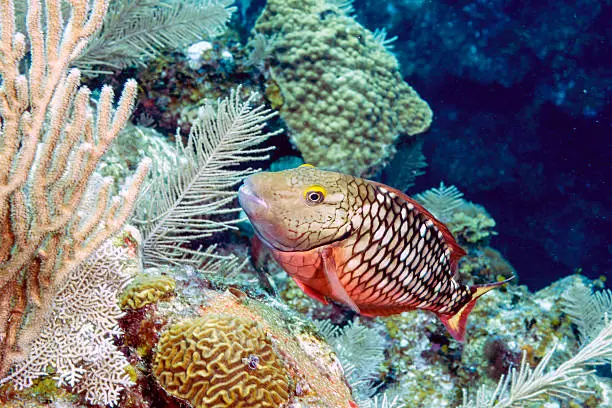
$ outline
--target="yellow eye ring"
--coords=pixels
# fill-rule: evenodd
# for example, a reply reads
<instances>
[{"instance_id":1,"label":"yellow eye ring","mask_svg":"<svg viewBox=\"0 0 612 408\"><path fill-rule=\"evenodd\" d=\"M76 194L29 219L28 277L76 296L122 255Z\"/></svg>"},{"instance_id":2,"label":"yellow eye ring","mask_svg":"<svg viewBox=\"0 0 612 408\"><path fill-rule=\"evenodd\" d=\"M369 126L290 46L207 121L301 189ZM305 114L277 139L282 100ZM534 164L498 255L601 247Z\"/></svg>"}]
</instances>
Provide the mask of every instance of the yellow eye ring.
<instances>
[{"instance_id":1,"label":"yellow eye ring","mask_svg":"<svg viewBox=\"0 0 612 408\"><path fill-rule=\"evenodd\" d=\"M304 194L304 198L308 204L317 204L321 203L325 199L326 191L322 186L314 185L305 190Z\"/></svg>"}]
</instances>

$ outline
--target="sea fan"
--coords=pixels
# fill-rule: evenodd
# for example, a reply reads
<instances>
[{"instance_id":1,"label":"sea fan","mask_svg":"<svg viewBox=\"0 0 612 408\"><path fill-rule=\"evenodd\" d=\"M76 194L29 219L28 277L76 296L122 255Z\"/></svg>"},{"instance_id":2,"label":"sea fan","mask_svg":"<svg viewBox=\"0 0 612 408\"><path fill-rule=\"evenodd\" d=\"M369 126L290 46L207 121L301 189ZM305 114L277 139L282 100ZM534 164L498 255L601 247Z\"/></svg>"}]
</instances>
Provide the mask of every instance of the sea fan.
<instances>
[{"instance_id":1,"label":"sea fan","mask_svg":"<svg viewBox=\"0 0 612 408\"><path fill-rule=\"evenodd\" d=\"M441 182L439 188L432 188L414 196L414 199L420 203L437 218L441 221L446 222L451 219L453 211L465 203L463 199L463 194L454 186L445 186L443 182Z\"/></svg>"},{"instance_id":2,"label":"sea fan","mask_svg":"<svg viewBox=\"0 0 612 408\"><path fill-rule=\"evenodd\" d=\"M319 332L331 346L341 363L347 380L353 390L353 393L361 408L394 408L400 406L400 399L396 389L388 390L385 394L372 397L377 392L377 387L373 386L373 382L379 378L380 368L384 360L385 342L377 329L367 327L358 322L350 323L342 328L333 324L328 320L313 321Z\"/></svg>"},{"instance_id":3,"label":"sea fan","mask_svg":"<svg viewBox=\"0 0 612 408\"><path fill-rule=\"evenodd\" d=\"M226 99L219 102L216 110L210 103L199 109L199 116L193 124L186 144L182 144L180 134L176 138L176 156L173 173L159 173L142 193L132 222L140 227L143 237L144 262L146 266L159 266L163 264L187 264L204 269L218 269L209 264L217 259L232 259L214 254L214 247L210 247L204 252L192 247L194 242L211 236L215 232L236 228L235 224L242 221L230 216L240 209L227 207L236 197L235 187L242 179L259 170L250 168L240 169L241 164L269 158L266 153L272 148L258 148L254 147L278 132L263 133L265 122L276 114L262 105L252 109L251 105L256 95L252 95L245 101L241 101L239 88ZM201 267L203 262L208 262L208 266Z\"/></svg>"},{"instance_id":4,"label":"sea fan","mask_svg":"<svg viewBox=\"0 0 612 408\"><path fill-rule=\"evenodd\" d=\"M582 343L587 343L599 333L605 324L605 319L612 319L612 291L608 289L601 291L595 292L581 283L577 283L570 288L564 295L565 303L565 312L571 317L573 322L577 327L580 334L580 339Z\"/></svg>"},{"instance_id":5,"label":"sea fan","mask_svg":"<svg viewBox=\"0 0 612 408\"><path fill-rule=\"evenodd\" d=\"M113 69L120 69L137 65L145 66L146 60L156 57L163 49L176 49L199 40L205 35L214 36L224 32L225 25L236 8L230 6L234 0L118 0L111 3L101 31L88 45L75 63L83 72L91 74L106 73Z\"/></svg>"}]
</instances>

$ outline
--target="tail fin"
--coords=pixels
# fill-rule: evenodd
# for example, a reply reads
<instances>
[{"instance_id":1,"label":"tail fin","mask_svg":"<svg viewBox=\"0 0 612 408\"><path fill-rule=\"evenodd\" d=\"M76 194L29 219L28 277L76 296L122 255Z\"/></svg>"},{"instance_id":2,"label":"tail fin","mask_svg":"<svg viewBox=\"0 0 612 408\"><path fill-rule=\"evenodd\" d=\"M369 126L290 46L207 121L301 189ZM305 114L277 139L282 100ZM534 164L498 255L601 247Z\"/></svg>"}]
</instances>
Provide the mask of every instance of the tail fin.
<instances>
[{"instance_id":1,"label":"tail fin","mask_svg":"<svg viewBox=\"0 0 612 408\"><path fill-rule=\"evenodd\" d=\"M465 337L465 331L469 314L475 305L478 298L487 292L506 283L515 278L513 276L503 281L480 285L475 285L471 287L472 295L469 301L453 315L447 315L437 314L438 317L455 340L463 342Z\"/></svg>"}]
</instances>

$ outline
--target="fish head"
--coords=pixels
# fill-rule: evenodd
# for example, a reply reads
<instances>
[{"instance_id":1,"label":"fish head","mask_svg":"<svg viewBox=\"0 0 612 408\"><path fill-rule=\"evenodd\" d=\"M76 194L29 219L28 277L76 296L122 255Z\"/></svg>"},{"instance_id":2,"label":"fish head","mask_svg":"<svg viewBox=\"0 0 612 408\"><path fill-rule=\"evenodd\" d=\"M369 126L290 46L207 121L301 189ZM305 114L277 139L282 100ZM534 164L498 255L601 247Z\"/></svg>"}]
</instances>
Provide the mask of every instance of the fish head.
<instances>
[{"instance_id":1,"label":"fish head","mask_svg":"<svg viewBox=\"0 0 612 408\"><path fill-rule=\"evenodd\" d=\"M259 236L272 248L282 251L307 251L345 238L351 231L351 218L355 210L350 205L347 186L351 176L317 169L309 165L303 165L298 168L276 172L260 172L246 178L239 191L239 201Z\"/></svg>"}]
</instances>

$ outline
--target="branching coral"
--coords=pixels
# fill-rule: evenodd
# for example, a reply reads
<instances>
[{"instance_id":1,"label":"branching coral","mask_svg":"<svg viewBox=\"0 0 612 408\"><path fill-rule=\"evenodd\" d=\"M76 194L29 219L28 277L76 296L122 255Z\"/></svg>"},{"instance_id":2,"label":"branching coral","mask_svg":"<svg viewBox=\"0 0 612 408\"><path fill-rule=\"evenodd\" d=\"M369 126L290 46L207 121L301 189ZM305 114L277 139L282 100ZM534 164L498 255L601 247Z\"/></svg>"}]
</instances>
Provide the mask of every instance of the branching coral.
<instances>
[{"instance_id":1,"label":"branching coral","mask_svg":"<svg viewBox=\"0 0 612 408\"><path fill-rule=\"evenodd\" d=\"M105 178L94 188L92 196L86 197L86 191L98 162L126 122L131 112L136 92L136 83L131 80L127 82L116 110L113 110L113 91L109 86L102 89L95 115L89 106L90 90L79 86L80 72L69 67L101 25L109 3L103 0L71 0L69 7L69 18L65 22L61 10L62 0L28 0L27 37L16 30L13 0L0 0L0 73L2 80L0 96L0 375L5 373L14 362L25 359L29 348L42 329L57 293L65 284L72 271L105 241L120 230L129 215L148 167L148 161L143 162L137 171L133 183L118 196L111 198L111 180ZM81 206L86 198L89 207Z\"/></svg>"},{"instance_id":2,"label":"branching coral","mask_svg":"<svg viewBox=\"0 0 612 408\"><path fill-rule=\"evenodd\" d=\"M75 391L83 393L88 401L94 404L113 404L118 401L120 391L132 384L126 371L129 364L126 358L115 346L114 337L122 334L117 322L123 315L116 301L119 293L140 269L139 233L134 227L127 227L124 231L105 243L77 268L71 272L65 285L53 300L42 331L32 343L27 359L16 364L8 377L4 378L0 383L11 381L20 389L30 387L37 378L53 372L58 386L70 386Z\"/></svg>"}]
</instances>

